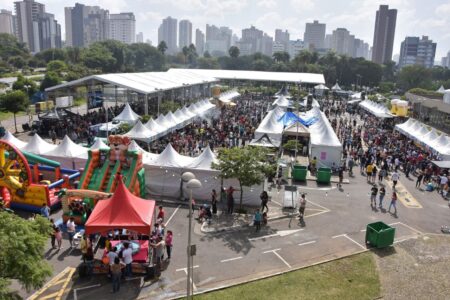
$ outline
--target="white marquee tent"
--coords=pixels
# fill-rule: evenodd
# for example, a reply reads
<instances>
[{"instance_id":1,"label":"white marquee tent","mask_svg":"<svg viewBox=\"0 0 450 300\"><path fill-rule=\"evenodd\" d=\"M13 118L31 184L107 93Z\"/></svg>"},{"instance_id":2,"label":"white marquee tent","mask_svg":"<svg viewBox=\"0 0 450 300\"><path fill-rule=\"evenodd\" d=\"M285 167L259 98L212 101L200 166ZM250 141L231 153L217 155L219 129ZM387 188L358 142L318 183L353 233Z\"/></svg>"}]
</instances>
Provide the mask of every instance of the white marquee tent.
<instances>
[{"instance_id":1,"label":"white marquee tent","mask_svg":"<svg viewBox=\"0 0 450 300\"><path fill-rule=\"evenodd\" d=\"M35 154L40 155L42 155L48 152L53 150L58 146L48 143L41 138L38 134L34 134L34 135L28 143L21 150Z\"/></svg>"},{"instance_id":2,"label":"white marquee tent","mask_svg":"<svg viewBox=\"0 0 450 300\"><path fill-rule=\"evenodd\" d=\"M140 118L140 116L134 112L128 103L126 103L124 108L120 114L113 118L113 120L118 121L126 122L130 124L130 125L134 125Z\"/></svg>"},{"instance_id":3,"label":"white marquee tent","mask_svg":"<svg viewBox=\"0 0 450 300\"><path fill-rule=\"evenodd\" d=\"M285 96L281 95L282 96L278 96L276 100L272 103L272 105L281 107L286 108L291 106L292 105L291 101L286 98Z\"/></svg>"},{"instance_id":4,"label":"white marquee tent","mask_svg":"<svg viewBox=\"0 0 450 300\"><path fill-rule=\"evenodd\" d=\"M284 115L285 111L282 107L277 106L268 112L258 127L255 132L255 140L259 140L263 135L267 135L275 146L279 147L281 143L284 126L281 122L277 121Z\"/></svg>"},{"instance_id":5,"label":"white marquee tent","mask_svg":"<svg viewBox=\"0 0 450 300\"><path fill-rule=\"evenodd\" d=\"M102 139L101 138L97 138L93 144L92 144L90 148L91 150L106 149L110 149L110 147L104 143Z\"/></svg>"},{"instance_id":6,"label":"white marquee tent","mask_svg":"<svg viewBox=\"0 0 450 300\"><path fill-rule=\"evenodd\" d=\"M225 103L229 103L235 98L241 95L240 94L240 93L235 90L230 90L232 91L228 91L221 94L218 99L222 102Z\"/></svg>"},{"instance_id":7,"label":"white marquee tent","mask_svg":"<svg viewBox=\"0 0 450 300\"><path fill-rule=\"evenodd\" d=\"M43 153L44 156L57 161L61 163L61 166L65 168L76 169L83 168L88 157L88 149L79 145L75 143L66 135L62 141L57 147L50 151Z\"/></svg>"},{"instance_id":8,"label":"white marquee tent","mask_svg":"<svg viewBox=\"0 0 450 300\"><path fill-rule=\"evenodd\" d=\"M337 82L331 89L333 91L338 91L342 90L338 84Z\"/></svg>"},{"instance_id":9,"label":"white marquee tent","mask_svg":"<svg viewBox=\"0 0 450 300\"><path fill-rule=\"evenodd\" d=\"M370 100L365 100L359 103L359 105L365 110L369 112L375 116L381 118L390 118L395 117L394 115L390 113L389 109L383 105L372 101Z\"/></svg>"},{"instance_id":10,"label":"white marquee tent","mask_svg":"<svg viewBox=\"0 0 450 300\"><path fill-rule=\"evenodd\" d=\"M22 141L21 140L17 138L12 134L8 131L6 131L5 135L1 138L4 140L5 140L10 143L14 146L19 149L21 149L26 146L27 143Z\"/></svg>"},{"instance_id":11,"label":"white marquee tent","mask_svg":"<svg viewBox=\"0 0 450 300\"><path fill-rule=\"evenodd\" d=\"M138 121L130 131L123 135L130 137L132 139L134 139L149 143L150 142L152 137L156 135L156 132L153 132L145 126L144 126L140 120L138 120Z\"/></svg>"}]
</instances>

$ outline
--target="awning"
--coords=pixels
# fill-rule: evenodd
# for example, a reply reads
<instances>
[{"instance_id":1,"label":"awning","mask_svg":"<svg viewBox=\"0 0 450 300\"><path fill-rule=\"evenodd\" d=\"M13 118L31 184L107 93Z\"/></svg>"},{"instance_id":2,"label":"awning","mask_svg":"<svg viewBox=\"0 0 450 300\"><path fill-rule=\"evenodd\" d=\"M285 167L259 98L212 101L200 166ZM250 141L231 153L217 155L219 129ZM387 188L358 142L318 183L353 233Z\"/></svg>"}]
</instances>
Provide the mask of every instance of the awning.
<instances>
[{"instance_id":1,"label":"awning","mask_svg":"<svg viewBox=\"0 0 450 300\"><path fill-rule=\"evenodd\" d=\"M431 162L440 168L446 169L450 169L450 161L433 161Z\"/></svg>"}]
</instances>

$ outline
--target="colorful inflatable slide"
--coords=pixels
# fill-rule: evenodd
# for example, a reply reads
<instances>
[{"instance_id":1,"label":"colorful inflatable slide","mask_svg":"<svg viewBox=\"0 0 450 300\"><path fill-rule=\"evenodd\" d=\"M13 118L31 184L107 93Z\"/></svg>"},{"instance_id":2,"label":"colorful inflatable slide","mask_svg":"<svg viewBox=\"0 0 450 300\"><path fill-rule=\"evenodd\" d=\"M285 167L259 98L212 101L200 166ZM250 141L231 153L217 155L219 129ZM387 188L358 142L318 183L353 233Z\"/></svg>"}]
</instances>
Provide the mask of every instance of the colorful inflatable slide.
<instances>
[{"instance_id":1,"label":"colorful inflatable slide","mask_svg":"<svg viewBox=\"0 0 450 300\"><path fill-rule=\"evenodd\" d=\"M3 205L6 207L16 208L35 212L39 212L43 205L46 204L52 208L61 204L56 193L62 187L70 187L70 182L80 176L80 173L74 170L65 169L61 168L59 163L30 153L22 152L5 140L0 140L0 194L3 200Z\"/></svg>"}]
</instances>

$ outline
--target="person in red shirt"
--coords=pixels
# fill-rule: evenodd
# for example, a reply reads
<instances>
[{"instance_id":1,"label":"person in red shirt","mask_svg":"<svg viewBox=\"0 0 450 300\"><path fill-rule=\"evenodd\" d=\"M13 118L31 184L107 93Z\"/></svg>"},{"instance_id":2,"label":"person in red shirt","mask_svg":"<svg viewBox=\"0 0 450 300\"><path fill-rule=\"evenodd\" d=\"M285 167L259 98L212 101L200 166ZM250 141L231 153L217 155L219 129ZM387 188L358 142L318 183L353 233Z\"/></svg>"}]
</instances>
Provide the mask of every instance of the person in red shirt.
<instances>
[{"instance_id":1,"label":"person in red shirt","mask_svg":"<svg viewBox=\"0 0 450 300\"><path fill-rule=\"evenodd\" d=\"M161 223L163 223L164 222L165 212L163 208L163 206L159 206L159 211L157 216L157 220Z\"/></svg>"}]
</instances>

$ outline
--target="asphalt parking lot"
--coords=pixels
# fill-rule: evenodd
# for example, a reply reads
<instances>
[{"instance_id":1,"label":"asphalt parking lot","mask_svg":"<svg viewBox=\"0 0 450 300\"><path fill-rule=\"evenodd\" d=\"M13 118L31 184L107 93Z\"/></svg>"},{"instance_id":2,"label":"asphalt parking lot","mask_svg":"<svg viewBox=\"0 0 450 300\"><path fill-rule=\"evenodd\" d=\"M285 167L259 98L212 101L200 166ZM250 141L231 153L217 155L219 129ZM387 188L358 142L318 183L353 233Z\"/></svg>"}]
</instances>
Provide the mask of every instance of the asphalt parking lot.
<instances>
[{"instance_id":1,"label":"asphalt parking lot","mask_svg":"<svg viewBox=\"0 0 450 300\"><path fill-rule=\"evenodd\" d=\"M395 243L418 236L424 232L439 232L441 226L447 223L449 210L447 202L435 193L428 193L414 188L414 182L402 177L401 182L408 193L409 201L400 201L397 206L399 215L395 216L384 210L371 208L368 194L371 186L365 182L365 178L357 174L355 178L350 178L350 183L339 189L335 185L319 186L314 182L310 181L305 185L300 186L300 190L307 193L308 202L304 224L299 224L298 219L284 218L272 221L257 234L253 227L246 226L223 232L203 233L198 222L194 225L193 242L197 247L197 254L194 258L194 292L200 292L259 278L345 256L365 250L365 230L368 223L382 221L396 228ZM165 204L167 219L167 227L174 232L174 243L173 256L158 281L147 281L140 277L124 282L118 297L125 299L147 298L162 299L185 295L186 283L187 210L185 205ZM111 285L105 276L101 276L90 279L80 279L69 283L63 295L69 299L111 299ZM76 266L79 261L79 254L75 251L70 253L66 251L48 258L55 267L55 275L69 266ZM392 191L389 184L386 184L387 193L385 201L385 208L389 203L389 199ZM408 205L410 200L420 204L420 208ZM271 207L279 206L275 196Z\"/></svg>"}]
</instances>

